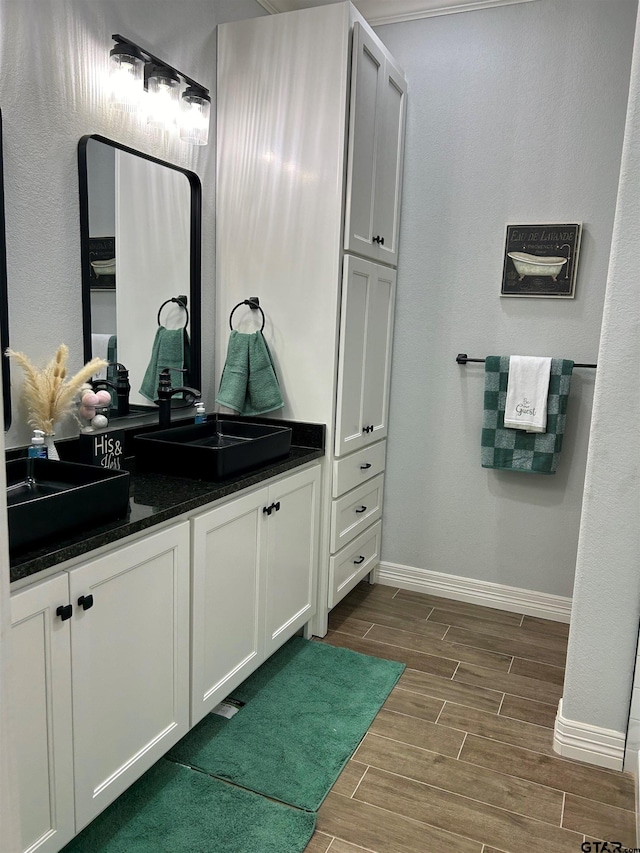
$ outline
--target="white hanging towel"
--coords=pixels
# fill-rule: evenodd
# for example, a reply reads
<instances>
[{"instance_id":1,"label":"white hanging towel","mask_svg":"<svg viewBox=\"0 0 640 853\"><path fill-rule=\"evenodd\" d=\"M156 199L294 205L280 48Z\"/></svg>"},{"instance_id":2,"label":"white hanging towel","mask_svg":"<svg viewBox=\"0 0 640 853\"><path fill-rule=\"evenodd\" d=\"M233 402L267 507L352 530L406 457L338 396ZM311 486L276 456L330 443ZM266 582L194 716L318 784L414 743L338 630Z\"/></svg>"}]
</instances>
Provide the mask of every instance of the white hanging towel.
<instances>
[{"instance_id":1,"label":"white hanging towel","mask_svg":"<svg viewBox=\"0 0 640 853\"><path fill-rule=\"evenodd\" d=\"M510 356L504 419L504 427L540 433L546 432L547 414L547 403L551 364L551 357L514 356Z\"/></svg>"}]
</instances>

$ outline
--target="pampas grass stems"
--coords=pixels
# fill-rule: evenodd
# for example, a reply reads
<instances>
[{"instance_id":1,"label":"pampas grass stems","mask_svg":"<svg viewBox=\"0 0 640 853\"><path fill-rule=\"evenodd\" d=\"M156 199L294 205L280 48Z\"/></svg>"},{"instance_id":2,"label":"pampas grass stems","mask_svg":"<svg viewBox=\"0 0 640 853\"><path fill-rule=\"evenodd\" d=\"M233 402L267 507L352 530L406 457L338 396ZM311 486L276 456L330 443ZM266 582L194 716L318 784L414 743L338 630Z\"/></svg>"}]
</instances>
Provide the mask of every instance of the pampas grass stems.
<instances>
[{"instance_id":1,"label":"pampas grass stems","mask_svg":"<svg viewBox=\"0 0 640 853\"><path fill-rule=\"evenodd\" d=\"M73 411L74 405L80 391L84 390L92 376L109 363L102 358L94 358L82 367L74 376L67 378L68 346L61 344L52 359L42 368L37 368L25 353L7 349L5 354L15 360L24 372L23 394L28 411L28 422L31 427L43 430L46 435L54 434L54 424Z\"/></svg>"}]
</instances>

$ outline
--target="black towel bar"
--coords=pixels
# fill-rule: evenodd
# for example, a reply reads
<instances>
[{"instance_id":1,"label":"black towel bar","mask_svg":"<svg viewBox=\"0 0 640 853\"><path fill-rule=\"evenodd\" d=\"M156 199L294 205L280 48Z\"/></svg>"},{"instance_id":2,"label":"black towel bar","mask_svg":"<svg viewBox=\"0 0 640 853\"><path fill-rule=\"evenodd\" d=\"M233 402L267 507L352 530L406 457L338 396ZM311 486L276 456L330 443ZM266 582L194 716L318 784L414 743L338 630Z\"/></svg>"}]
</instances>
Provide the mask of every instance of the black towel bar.
<instances>
[{"instance_id":1,"label":"black towel bar","mask_svg":"<svg viewBox=\"0 0 640 853\"><path fill-rule=\"evenodd\" d=\"M484 363L486 359L482 358L469 358L466 353L459 353L456 357L456 362L461 365L465 365L469 362ZM574 367L585 368L589 368L596 369L598 364L578 363L574 363Z\"/></svg>"},{"instance_id":2,"label":"black towel bar","mask_svg":"<svg viewBox=\"0 0 640 853\"><path fill-rule=\"evenodd\" d=\"M261 333L264 329L265 323L265 314L260 306L258 297L251 297L238 303L232 310L229 317L229 325L231 330L233 330L232 319L233 315L237 308L241 307L243 304L254 310L259 310L262 317L262 325L260 329Z\"/></svg>"},{"instance_id":3,"label":"black towel bar","mask_svg":"<svg viewBox=\"0 0 640 853\"><path fill-rule=\"evenodd\" d=\"M170 298L163 302L158 311L157 320L158 327L161 325L160 320L161 312L164 306L170 303L175 303L185 311L186 316L185 325L185 329L189 322L189 314L187 306L187 302L188 300L186 295L179 295L179 296Z\"/></svg>"}]
</instances>

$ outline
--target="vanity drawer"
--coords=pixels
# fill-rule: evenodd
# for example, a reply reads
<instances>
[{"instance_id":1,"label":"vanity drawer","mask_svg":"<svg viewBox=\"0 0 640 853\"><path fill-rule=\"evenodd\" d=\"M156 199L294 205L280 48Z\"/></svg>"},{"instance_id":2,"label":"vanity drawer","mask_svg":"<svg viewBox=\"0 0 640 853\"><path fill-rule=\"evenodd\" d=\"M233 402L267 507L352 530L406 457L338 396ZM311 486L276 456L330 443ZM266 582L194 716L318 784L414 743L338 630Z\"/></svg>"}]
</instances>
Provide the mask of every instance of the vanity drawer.
<instances>
[{"instance_id":1,"label":"vanity drawer","mask_svg":"<svg viewBox=\"0 0 640 853\"><path fill-rule=\"evenodd\" d=\"M378 564L380 557L380 547L382 522L379 520L361 534L352 542L330 559L329 576L329 607L333 608L361 580Z\"/></svg>"},{"instance_id":2,"label":"vanity drawer","mask_svg":"<svg viewBox=\"0 0 640 853\"><path fill-rule=\"evenodd\" d=\"M381 441L334 461L333 472L332 497L337 498L359 485L384 471L385 463L386 441Z\"/></svg>"},{"instance_id":3,"label":"vanity drawer","mask_svg":"<svg viewBox=\"0 0 640 853\"><path fill-rule=\"evenodd\" d=\"M382 510L383 487L384 475L381 474L351 491L337 500L332 501L331 514L331 553L335 553L350 542L361 532L375 521L380 518Z\"/></svg>"}]
</instances>

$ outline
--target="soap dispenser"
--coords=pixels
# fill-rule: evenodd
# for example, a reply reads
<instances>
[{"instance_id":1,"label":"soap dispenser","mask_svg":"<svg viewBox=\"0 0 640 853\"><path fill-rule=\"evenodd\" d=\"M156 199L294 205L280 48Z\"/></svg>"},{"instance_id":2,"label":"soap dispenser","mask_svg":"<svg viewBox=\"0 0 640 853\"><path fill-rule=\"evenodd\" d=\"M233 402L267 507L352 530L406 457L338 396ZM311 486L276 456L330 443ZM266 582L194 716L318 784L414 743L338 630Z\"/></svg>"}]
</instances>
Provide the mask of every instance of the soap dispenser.
<instances>
[{"instance_id":1,"label":"soap dispenser","mask_svg":"<svg viewBox=\"0 0 640 853\"><path fill-rule=\"evenodd\" d=\"M35 429L32 437L31 444L28 449L27 454L28 458L48 458L48 452L45 444L44 431L37 429Z\"/></svg>"},{"instance_id":2,"label":"soap dispenser","mask_svg":"<svg viewBox=\"0 0 640 853\"><path fill-rule=\"evenodd\" d=\"M206 412L205 405L202 401L198 401L195 405L196 411L194 421L195 424L199 424L206 423L207 417Z\"/></svg>"}]
</instances>

